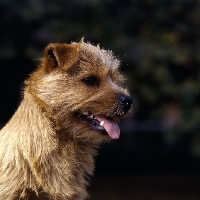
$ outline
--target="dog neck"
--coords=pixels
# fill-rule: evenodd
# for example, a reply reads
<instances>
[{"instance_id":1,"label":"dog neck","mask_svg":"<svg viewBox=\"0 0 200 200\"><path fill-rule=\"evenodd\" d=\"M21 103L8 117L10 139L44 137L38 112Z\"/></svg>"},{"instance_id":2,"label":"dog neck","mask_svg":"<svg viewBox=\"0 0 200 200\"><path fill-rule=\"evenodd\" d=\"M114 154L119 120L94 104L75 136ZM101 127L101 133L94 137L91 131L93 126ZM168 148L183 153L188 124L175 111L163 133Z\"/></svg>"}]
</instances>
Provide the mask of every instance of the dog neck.
<instances>
[{"instance_id":1,"label":"dog neck","mask_svg":"<svg viewBox=\"0 0 200 200\"><path fill-rule=\"evenodd\" d=\"M11 154L5 157L9 160L0 159L3 164L2 168L7 168L7 172L3 175L0 171L0 176L3 176L5 182L12 178L13 183L12 188L7 186L9 184L4 184L6 188L2 185L0 192L0 197L9 199L6 194L15 193L21 191L21 197L25 198L27 194L27 188L38 194L42 187L42 192L50 194L52 198L67 199L79 199L78 194L86 198L88 195L86 191L87 177L93 174L94 162L93 158L96 153L96 149L93 145L77 143L75 140L69 139L66 143L61 145L57 132L53 129L53 124L48 117L48 114L42 111L44 109L38 101L29 93L25 91L24 98L19 107L7 125L0 131L1 143L1 151L5 151L0 155ZM12 134L13 141L8 141L8 134ZM13 149L13 151L8 151L8 149ZM21 156L25 159L20 159Z\"/></svg>"}]
</instances>

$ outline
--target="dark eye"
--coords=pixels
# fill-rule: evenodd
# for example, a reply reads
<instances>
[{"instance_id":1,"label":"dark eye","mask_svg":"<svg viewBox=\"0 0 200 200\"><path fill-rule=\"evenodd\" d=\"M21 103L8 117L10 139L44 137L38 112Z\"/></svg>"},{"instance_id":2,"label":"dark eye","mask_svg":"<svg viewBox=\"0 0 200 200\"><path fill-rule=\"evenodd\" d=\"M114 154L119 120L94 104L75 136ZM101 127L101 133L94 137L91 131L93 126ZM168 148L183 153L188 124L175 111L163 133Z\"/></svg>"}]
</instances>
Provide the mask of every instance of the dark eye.
<instances>
[{"instance_id":1,"label":"dark eye","mask_svg":"<svg viewBox=\"0 0 200 200\"><path fill-rule=\"evenodd\" d=\"M87 85L90 86L99 86L99 82L98 78L94 76L89 76L91 77L88 77L84 79L81 80Z\"/></svg>"}]
</instances>

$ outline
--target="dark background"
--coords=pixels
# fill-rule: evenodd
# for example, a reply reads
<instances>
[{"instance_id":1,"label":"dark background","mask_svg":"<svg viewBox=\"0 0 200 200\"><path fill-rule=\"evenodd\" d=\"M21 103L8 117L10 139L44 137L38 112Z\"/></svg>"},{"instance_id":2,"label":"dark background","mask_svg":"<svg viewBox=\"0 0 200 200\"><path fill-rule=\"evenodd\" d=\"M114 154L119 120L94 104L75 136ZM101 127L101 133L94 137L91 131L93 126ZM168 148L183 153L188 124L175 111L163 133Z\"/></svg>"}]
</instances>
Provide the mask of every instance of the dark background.
<instances>
[{"instance_id":1,"label":"dark background","mask_svg":"<svg viewBox=\"0 0 200 200\"><path fill-rule=\"evenodd\" d=\"M134 112L131 118L121 124L121 136L119 140L103 145L96 160L96 169L90 190L92 200L102 200L106 199L113 200L174 200L195 200L200 198L200 124L200 67L200 1L196 0L100 0L76 0L72 1L64 0L0 0L0 22L1 26L0 33L0 93L0 126L2 127L12 115L20 102L24 79L32 72L39 63L39 59L43 56L43 50L49 42L64 42L79 41L84 35L84 39L107 49L113 50L122 62L121 70L129 77L127 83L134 100Z\"/></svg>"}]
</instances>

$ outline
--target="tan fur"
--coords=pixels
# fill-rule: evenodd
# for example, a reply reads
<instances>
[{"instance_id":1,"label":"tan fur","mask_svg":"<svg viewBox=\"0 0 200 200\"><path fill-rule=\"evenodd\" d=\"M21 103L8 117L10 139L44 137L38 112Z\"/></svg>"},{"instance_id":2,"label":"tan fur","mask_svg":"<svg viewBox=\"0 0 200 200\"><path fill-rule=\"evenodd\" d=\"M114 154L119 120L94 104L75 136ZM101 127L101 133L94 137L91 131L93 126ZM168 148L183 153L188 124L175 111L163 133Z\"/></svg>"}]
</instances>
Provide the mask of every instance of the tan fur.
<instances>
[{"instance_id":1,"label":"tan fur","mask_svg":"<svg viewBox=\"0 0 200 200\"><path fill-rule=\"evenodd\" d=\"M113 120L118 121L124 118L123 110L118 104L118 97L122 94L128 95L128 91L120 86L124 79L118 69L120 62L113 56L112 52L103 50L98 47L82 41L78 43L64 44L53 43L47 46L44 57L39 67L30 77L26 82L23 99L19 107L13 116L7 124L0 132L0 199L11 200L25 199L32 200L40 199L69 200L82 200L88 197L86 189L88 177L93 174L94 162L94 157L99 146L102 142L106 142L110 140L109 136L100 133L95 130L86 122L82 120L75 114L77 111L82 113L88 111L94 114L100 114L106 117L108 116L113 118ZM89 86L83 82L84 79L92 76L98 77L98 85Z\"/></svg>"}]
</instances>

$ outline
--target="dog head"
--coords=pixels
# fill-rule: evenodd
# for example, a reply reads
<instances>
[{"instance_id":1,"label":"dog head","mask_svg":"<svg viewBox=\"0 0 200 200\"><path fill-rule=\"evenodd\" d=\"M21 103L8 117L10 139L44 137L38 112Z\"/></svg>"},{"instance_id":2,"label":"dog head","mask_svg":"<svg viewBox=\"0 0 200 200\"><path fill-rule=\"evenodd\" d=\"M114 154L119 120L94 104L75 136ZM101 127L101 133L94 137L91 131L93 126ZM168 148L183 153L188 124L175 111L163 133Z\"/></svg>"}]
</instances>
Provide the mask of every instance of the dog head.
<instances>
[{"instance_id":1,"label":"dog head","mask_svg":"<svg viewBox=\"0 0 200 200\"><path fill-rule=\"evenodd\" d=\"M112 52L101 49L99 46L95 46L82 41L78 43L65 44L53 43L47 46L45 50L45 54L40 66L31 76L27 82L27 89L33 96L39 100L44 109L42 110L47 110L50 116L49 119L53 120L58 134L62 141L70 137L77 140L98 143L119 138L120 132L118 125L118 122L125 118L130 112L132 101L127 90L122 85L124 81L124 75L119 71L120 61L114 56Z\"/></svg>"}]
</instances>

